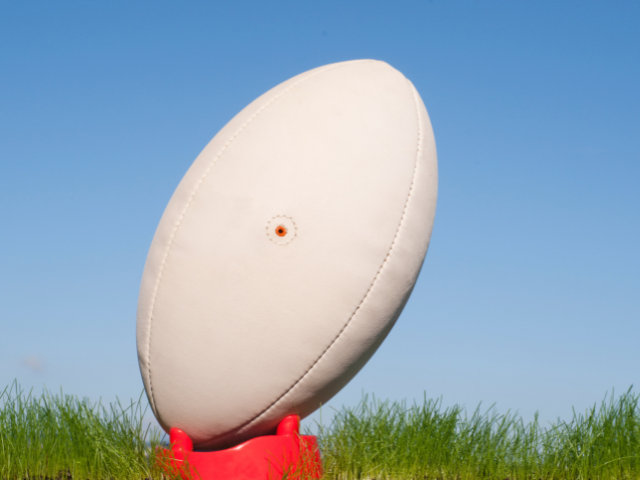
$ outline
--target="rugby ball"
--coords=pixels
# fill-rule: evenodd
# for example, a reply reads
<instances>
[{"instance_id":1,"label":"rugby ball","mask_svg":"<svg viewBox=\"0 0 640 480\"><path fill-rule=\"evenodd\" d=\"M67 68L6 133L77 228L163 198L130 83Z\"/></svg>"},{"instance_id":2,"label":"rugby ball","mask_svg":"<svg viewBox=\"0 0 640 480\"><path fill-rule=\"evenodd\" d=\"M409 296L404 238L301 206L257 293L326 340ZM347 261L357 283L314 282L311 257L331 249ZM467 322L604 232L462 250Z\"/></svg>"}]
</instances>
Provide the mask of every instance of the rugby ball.
<instances>
[{"instance_id":1,"label":"rugby ball","mask_svg":"<svg viewBox=\"0 0 640 480\"><path fill-rule=\"evenodd\" d=\"M414 86L400 72L381 61L359 60L328 65L298 75L271 89L240 112L211 140L186 173L167 206L151 244L142 279L137 318L137 343L139 364L149 402L160 424L167 430L175 426L188 434L200 450L230 447L252 437L271 433L283 417L292 414L307 416L337 393L364 365L380 345L399 316L415 284L428 247L435 213L437 190L437 163L434 139L428 114Z\"/></svg>"}]
</instances>

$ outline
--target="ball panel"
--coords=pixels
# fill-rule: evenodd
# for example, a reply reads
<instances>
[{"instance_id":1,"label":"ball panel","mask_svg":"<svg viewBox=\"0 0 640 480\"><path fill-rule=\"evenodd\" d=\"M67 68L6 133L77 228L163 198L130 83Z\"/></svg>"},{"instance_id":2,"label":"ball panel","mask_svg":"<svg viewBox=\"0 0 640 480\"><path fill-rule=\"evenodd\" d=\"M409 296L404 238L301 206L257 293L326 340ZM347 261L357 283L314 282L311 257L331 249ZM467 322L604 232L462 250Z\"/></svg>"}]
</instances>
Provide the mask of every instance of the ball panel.
<instances>
[{"instance_id":1,"label":"ball panel","mask_svg":"<svg viewBox=\"0 0 640 480\"><path fill-rule=\"evenodd\" d=\"M303 377L277 401L253 420L231 434L235 438L249 438L257 434L259 424L276 425L280 418L295 413L305 417L317 409L319 405L327 402L355 376L371 357L386 337L403 309L415 284L428 248L435 215L437 195L437 157L432 128L426 109L415 88L411 85L416 103L416 113L420 122L420 143L413 187L407 202L404 217L388 257L369 294L348 324L330 347Z\"/></svg>"},{"instance_id":2,"label":"ball panel","mask_svg":"<svg viewBox=\"0 0 640 480\"><path fill-rule=\"evenodd\" d=\"M157 291L158 282L172 239L173 232L178 228L182 217L190 203L190 198L197 189L201 180L213 166L212 159L216 159L217 155L223 152L227 143L243 130L243 126L251 121L253 116L259 113L300 82L325 70L335 68L337 65L327 65L303 73L284 82L262 95L240 112L226 125L220 131L205 148L191 166L178 186L166 208L159 223L146 260L139 296L136 331L139 366L151 407L156 417L160 418L156 406L149 374L150 370L149 353L151 334L151 310Z\"/></svg>"}]
</instances>

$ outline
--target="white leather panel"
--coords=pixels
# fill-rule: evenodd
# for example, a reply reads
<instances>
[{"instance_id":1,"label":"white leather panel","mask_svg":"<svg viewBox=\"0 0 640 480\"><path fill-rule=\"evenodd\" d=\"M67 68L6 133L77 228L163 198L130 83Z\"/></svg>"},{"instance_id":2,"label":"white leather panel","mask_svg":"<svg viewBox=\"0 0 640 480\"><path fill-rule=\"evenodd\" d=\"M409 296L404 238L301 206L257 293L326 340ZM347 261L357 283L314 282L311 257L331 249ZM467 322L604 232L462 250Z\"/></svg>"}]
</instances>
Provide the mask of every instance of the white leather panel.
<instances>
[{"instance_id":1,"label":"white leather panel","mask_svg":"<svg viewBox=\"0 0 640 480\"><path fill-rule=\"evenodd\" d=\"M435 146L426 110L411 84L401 74L381 61L354 61L322 67L295 77L266 93L238 114L207 146L184 177L166 209L151 246L142 282L138 315L138 352L142 376L154 412L164 428L182 427L200 448L221 448L267 432L287 413L309 414L343 387L372 355L398 317L414 285L428 245L435 209L437 178ZM273 229L287 227L283 237Z\"/></svg>"}]
</instances>

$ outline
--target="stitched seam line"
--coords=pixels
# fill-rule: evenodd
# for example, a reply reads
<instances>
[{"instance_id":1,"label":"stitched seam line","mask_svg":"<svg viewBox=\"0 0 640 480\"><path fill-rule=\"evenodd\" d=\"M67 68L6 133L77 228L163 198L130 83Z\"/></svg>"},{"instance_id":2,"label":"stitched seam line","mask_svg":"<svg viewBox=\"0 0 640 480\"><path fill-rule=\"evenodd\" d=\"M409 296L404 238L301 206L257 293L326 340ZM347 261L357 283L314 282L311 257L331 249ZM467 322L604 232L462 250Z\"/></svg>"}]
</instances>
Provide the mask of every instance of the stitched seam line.
<instances>
[{"instance_id":1,"label":"stitched seam line","mask_svg":"<svg viewBox=\"0 0 640 480\"><path fill-rule=\"evenodd\" d=\"M213 159L201 177L196 184L172 232L159 270L158 277L153 293L149 312L148 327L147 364L147 373L149 380L149 385L150 401L153 411L157 414L153 392L150 351L151 347L152 325L153 313L158 292L162 277L163 271L173 243L176 234L180 227L181 223L201 185L208 175L212 168L229 146L242 132L247 126L267 108L287 93L297 86L321 73L324 73L344 65L344 63L341 63L325 69L321 69L313 74L299 80L272 99L255 112L238 130L234 135L230 137L220 151Z\"/></svg>"},{"instance_id":2,"label":"stitched seam line","mask_svg":"<svg viewBox=\"0 0 640 480\"><path fill-rule=\"evenodd\" d=\"M413 174L410 187L398 227L388 252L363 298L352 314L333 340L325 349L311 366L305 371L301 377L273 402L250 420L239 426L238 429L243 428L253 423L271 409L286 396L313 370L342 335L345 331L368 297L388 260L397 242L407 211L414 188L419 159L422 152L422 124L418 107L418 101L415 89L411 83L407 79L407 82L412 93L417 119L417 148ZM214 440L228 435L232 431L229 431L214 438Z\"/></svg>"}]
</instances>

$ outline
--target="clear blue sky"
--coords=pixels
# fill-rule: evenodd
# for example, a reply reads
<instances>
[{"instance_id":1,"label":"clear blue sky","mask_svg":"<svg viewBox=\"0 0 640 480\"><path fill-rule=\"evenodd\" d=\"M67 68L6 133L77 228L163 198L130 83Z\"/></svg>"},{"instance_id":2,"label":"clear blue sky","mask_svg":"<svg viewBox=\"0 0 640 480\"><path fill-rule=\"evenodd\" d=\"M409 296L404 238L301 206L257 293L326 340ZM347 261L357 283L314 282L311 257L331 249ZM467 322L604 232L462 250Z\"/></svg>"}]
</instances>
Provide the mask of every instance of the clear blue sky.
<instances>
[{"instance_id":1,"label":"clear blue sky","mask_svg":"<svg viewBox=\"0 0 640 480\"><path fill-rule=\"evenodd\" d=\"M202 148L233 115L263 92L294 75L323 64L361 58L382 59L400 70L416 85L431 115L439 151L440 195L431 248L414 294L395 329L368 365L331 405L355 404L363 391L394 400L443 396L445 404L497 403L498 410L518 410L528 418L538 409L543 420L569 416L572 404L581 410L614 388L619 392L640 381L640 4L636 1L499 1L495 0L347 1L315 2L13 1L0 6L0 386L17 379L26 387L60 389L95 399L136 398L142 390L135 350L135 316L139 284L147 251L158 221L176 185Z\"/></svg>"}]
</instances>

